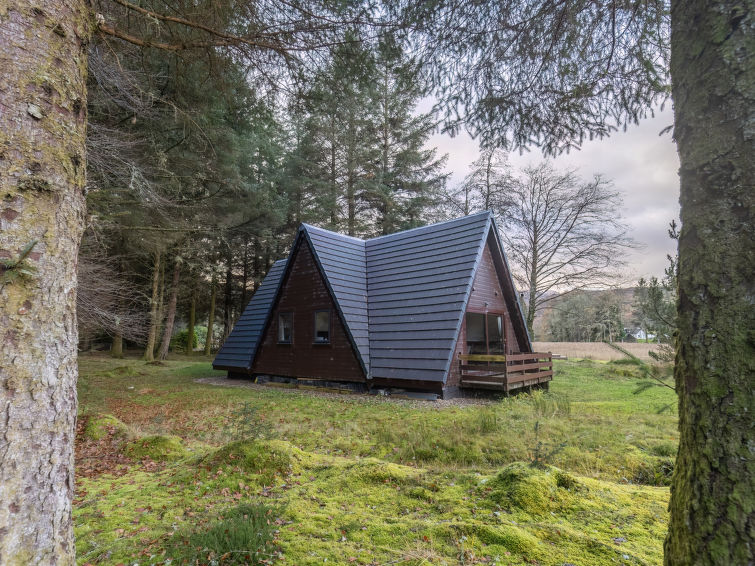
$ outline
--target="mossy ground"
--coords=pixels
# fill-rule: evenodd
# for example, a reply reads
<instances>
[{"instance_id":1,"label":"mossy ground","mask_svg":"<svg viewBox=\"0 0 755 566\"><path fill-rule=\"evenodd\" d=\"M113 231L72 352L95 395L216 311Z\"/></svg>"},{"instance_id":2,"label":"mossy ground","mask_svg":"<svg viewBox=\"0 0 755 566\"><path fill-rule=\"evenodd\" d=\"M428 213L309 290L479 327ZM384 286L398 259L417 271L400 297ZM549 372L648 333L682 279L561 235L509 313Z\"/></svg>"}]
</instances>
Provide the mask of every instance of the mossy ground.
<instances>
[{"instance_id":1,"label":"mossy ground","mask_svg":"<svg viewBox=\"0 0 755 566\"><path fill-rule=\"evenodd\" d=\"M110 434L121 440L126 440L130 435L128 428L122 421L111 415L96 414L88 416L86 424L84 428L84 435L87 439L97 441L102 439Z\"/></svg>"},{"instance_id":2,"label":"mossy ground","mask_svg":"<svg viewBox=\"0 0 755 566\"><path fill-rule=\"evenodd\" d=\"M133 440L124 447L124 452L128 457L139 460L149 459L155 461L172 461L179 460L186 457L189 453L183 445L180 438L172 435L152 435Z\"/></svg>"},{"instance_id":3,"label":"mossy ground","mask_svg":"<svg viewBox=\"0 0 755 566\"><path fill-rule=\"evenodd\" d=\"M277 534L269 562L295 564L623 564L660 564L667 519L667 477L659 470L672 461L676 443L676 418L672 411L656 412L674 400L671 392L658 388L633 396L638 377L613 371L613 365L593 362L559 362L550 395L520 396L486 404L443 406L351 396L322 396L270 388L222 388L195 383L193 378L214 375L206 361L176 361L154 367L135 360L117 361L133 369L113 373L113 360L86 356L81 361L80 397L82 413L112 413L139 435L177 435L187 450L182 458L155 469L137 462L125 476L102 475L78 479L75 513L78 559L81 564L159 564L183 533L212 528L235 505L260 502L270 507ZM233 413L243 403L254 403L259 417L274 426L278 439L240 441ZM548 462L540 469L529 465L538 453Z\"/></svg>"}]
</instances>

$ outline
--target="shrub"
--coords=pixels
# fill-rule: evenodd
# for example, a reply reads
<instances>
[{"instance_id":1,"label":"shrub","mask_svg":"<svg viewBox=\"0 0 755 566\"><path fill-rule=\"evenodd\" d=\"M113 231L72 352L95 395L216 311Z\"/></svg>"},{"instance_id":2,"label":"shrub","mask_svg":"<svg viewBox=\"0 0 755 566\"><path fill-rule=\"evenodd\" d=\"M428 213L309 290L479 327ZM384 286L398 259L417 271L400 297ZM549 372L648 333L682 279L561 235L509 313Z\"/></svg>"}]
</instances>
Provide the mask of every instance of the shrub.
<instances>
[{"instance_id":1,"label":"shrub","mask_svg":"<svg viewBox=\"0 0 755 566\"><path fill-rule=\"evenodd\" d=\"M257 565L270 563L274 533L274 522L268 519L274 510L261 504L242 504L225 512L220 520L211 524L204 530L197 530L183 535L177 534L172 538L170 547L166 549L166 554L178 564L222 564L226 565L245 564Z\"/></svg>"},{"instance_id":2,"label":"shrub","mask_svg":"<svg viewBox=\"0 0 755 566\"><path fill-rule=\"evenodd\" d=\"M187 352L188 336L188 329L182 329L171 338L170 349L176 352ZM197 348L198 344L196 329L196 326L192 348L193 349Z\"/></svg>"},{"instance_id":3,"label":"shrub","mask_svg":"<svg viewBox=\"0 0 755 566\"><path fill-rule=\"evenodd\" d=\"M260 440L270 439L275 436L275 430L269 421L266 421L257 408L252 404L248 402L243 402L241 406L232 412L233 421L231 426L234 428L235 436L240 440Z\"/></svg>"}]
</instances>

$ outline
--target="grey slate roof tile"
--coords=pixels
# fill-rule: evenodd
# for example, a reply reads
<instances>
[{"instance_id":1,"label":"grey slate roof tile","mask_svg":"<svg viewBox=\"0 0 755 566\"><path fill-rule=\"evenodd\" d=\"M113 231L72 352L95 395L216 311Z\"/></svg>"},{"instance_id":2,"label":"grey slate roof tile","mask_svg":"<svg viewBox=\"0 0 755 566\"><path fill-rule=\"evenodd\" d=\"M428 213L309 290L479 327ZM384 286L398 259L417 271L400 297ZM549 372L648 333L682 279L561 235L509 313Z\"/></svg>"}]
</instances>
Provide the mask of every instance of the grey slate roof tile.
<instances>
[{"instance_id":1,"label":"grey slate roof tile","mask_svg":"<svg viewBox=\"0 0 755 566\"><path fill-rule=\"evenodd\" d=\"M228 337L218 352L213 362L213 366L227 368L250 369L281 280L288 260L280 260L275 262L254 295Z\"/></svg>"},{"instance_id":2,"label":"grey slate roof tile","mask_svg":"<svg viewBox=\"0 0 755 566\"><path fill-rule=\"evenodd\" d=\"M485 212L446 222L372 239L366 242L369 298L371 374L374 378L444 381L449 367L474 275L490 224L490 214Z\"/></svg>"}]
</instances>

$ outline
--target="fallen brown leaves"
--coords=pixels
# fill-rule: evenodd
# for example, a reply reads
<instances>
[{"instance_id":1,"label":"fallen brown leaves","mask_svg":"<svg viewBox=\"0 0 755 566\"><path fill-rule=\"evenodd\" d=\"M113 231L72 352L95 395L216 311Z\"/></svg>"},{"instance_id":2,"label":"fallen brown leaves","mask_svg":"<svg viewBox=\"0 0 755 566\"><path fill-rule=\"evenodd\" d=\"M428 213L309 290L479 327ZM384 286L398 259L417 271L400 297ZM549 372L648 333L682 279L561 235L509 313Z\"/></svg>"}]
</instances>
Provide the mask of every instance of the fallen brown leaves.
<instances>
[{"instance_id":1,"label":"fallen brown leaves","mask_svg":"<svg viewBox=\"0 0 755 566\"><path fill-rule=\"evenodd\" d=\"M133 461L124 455L121 450L123 440L117 436L115 427L106 427L108 433L99 440L93 440L85 436L84 432L89 418L85 416L78 420L75 445L75 474L80 477L95 477L105 473L120 476L126 474Z\"/></svg>"}]
</instances>

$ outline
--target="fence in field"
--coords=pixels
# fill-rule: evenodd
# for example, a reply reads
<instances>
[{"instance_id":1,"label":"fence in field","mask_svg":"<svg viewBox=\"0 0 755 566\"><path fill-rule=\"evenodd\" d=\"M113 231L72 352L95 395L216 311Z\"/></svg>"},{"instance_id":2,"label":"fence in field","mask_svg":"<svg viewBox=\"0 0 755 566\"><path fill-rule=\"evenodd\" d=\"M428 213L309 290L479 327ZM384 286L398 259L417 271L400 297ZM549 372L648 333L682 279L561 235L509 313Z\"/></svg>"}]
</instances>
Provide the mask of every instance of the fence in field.
<instances>
[{"instance_id":1,"label":"fence in field","mask_svg":"<svg viewBox=\"0 0 755 566\"><path fill-rule=\"evenodd\" d=\"M583 342L533 342L533 348L539 351L548 351L552 352L555 358L563 356L570 358L585 358L589 359L609 361L623 358L625 356L604 343L600 342L593 343ZM658 350L660 344L648 343L618 343L620 346L639 358L649 362L651 358L648 352Z\"/></svg>"}]
</instances>

